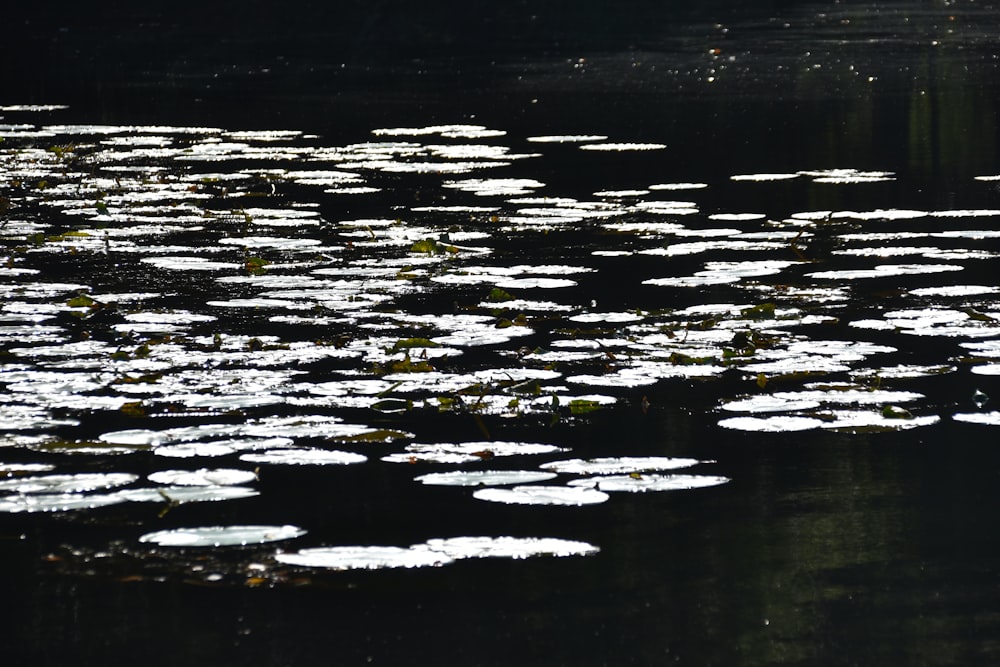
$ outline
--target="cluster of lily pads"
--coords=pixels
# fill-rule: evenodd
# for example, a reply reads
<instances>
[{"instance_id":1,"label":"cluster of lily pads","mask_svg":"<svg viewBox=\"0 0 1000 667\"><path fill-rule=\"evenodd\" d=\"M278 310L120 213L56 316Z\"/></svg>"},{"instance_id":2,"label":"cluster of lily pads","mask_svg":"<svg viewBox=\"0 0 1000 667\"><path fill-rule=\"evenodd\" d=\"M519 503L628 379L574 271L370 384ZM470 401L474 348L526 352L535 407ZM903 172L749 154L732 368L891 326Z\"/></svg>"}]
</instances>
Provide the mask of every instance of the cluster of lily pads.
<instances>
[{"instance_id":1,"label":"cluster of lily pads","mask_svg":"<svg viewBox=\"0 0 1000 667\"><path fill-rule=\"evenodd\" d=\"M4 464L10 485L0 487L0 512L65 511L128 502L183 502L249 497L261 466L363 464L373 445L395 448L378 458L385 463L467 466L418 476L420 483L475 487L475 499L512 504L591 504L617 491L671 491L723 484L726 477L664 472L705 461L660 457L549 461L532 470L483 469L483 462L506 456L563 455L566 447L492 439L508 419L583 423L598 409L647 407L643 387L737 377L746 389L713 405L721 432L832 429L844 433L924 427L941 420L924 394L906 389L907 380L941 374L992 375L998 351L989 339L1000 335L997 285L955 284L965 267L997 259L987 246L1000 211L989 209L748 212L720 209L712 197L716 182L651 182L595 190L590 198L566 197L532 176L530 165L552 151L575 151L599 173L603 160L668 154L668 145L589 135L511 137L504 131L470 124L375 129L370 140L334 146L300 130L238 131L207 127L79 125L55 122L63 108L17 106L0 108L0 351L0 445L49 457L137 454L168 465L219 457L234 468L162 469L141 482L131 473L64 473L41 463ZM893 172L842 169L718 176L727 188L766 188L777 182L829 188L873 188L897 178ZM237 525L158 531L144 541L170 546L261 543L300 537L299 527ZM421 443L420 416L444 414L475 421L487 439L481 442ZM344 563L398 562L388 552L322 551L280 555L281 563L347 567ZM601 284L673 306L652 308L595 302L586 287ZM914 336L958 342L938 359L911 362L907 344ZM401 562L445 562L471 546L409 547ZM956 412L955 419L996 424L996 413ZM537 553L590 553L597 547L563 550L541 540ZM892 304L868 298L872 284L894 292ZM526 244L546 247L539 262L512 249ZM523 553L512 537L493 543L498 553ZM545 483L570 472L584 476L563 484Z\"/></svg>"}]
</instances>

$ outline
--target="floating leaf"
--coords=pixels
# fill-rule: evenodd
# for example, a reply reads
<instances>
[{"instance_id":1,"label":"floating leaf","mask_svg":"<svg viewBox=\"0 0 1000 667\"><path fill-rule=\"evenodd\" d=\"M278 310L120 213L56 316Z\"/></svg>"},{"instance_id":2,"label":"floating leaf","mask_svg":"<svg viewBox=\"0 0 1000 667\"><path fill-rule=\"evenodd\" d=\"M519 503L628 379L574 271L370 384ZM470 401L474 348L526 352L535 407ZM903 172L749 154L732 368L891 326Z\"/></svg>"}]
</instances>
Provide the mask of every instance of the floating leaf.
<instances>
[{"instance_id":1,"label":"floating leaf","mask_svg":"<svg viewBox=\"0 0 1000 667\"><path fill-rule=\"evenodd\" d=\"M267 543L291 539L304 535L306 531L298 527L290 525L277 526L271 525L234 525L232 526L218 526L170 529L145 534L138 538L140 542L172 547L205 547L242 546Z\"/></svg>"},{"instance_id":2,"label":"floating leaf","mask_svg":"<svg viewBox=\"0 0 1000 667\"><path fill-rule=\"evenodd\" d=\"M433 551L425 547L404 548L388 546L344 546L340 547L315 548L303 549L294 553L277 553L274 558L280 563L302 567L316 567L337 570L369 570L391 568L439 567L451 563L454 559L440 551Z\"/></svg>"},{"instance_id":3,"label":"floating leaf","mask_svg":"<svg viewBox=\"0 0 1000 667\"><path fill-rule=\"evenodd\" d=\"M116 494L83 494L71 493L69 494L31 494L11 496L0 498L0 512L16 513L59 512L78 510L86 510L124 502L126 499Z\"/></svg>"},{"instance_id":4,"label":"floating leaf","mask_svg":"<svg viewBox=\"0 0 1000 667\"><path fill-rule=\"evenodd\" d=\"M561 473L581 474L590 475L604 475L625 473L658 471L689 467L706 462L690 458L658 457L609 457L589 459L571 459L551 462L540 465L541 469Z\"/></svg>"},{"instance_id":5,"label":"floating leaf","mask_svg":"<svg viewBox=\"0 0 1000 667\"><path fill-rule=\"evenodd\" d=\"M431 473L418 476L413 479L427 485L454 486L495 486L511 484L526 484L534 482L550 480L556 477L555 472L547 472L516 470L489 470L487 471L456 471L440 473Z\"/></svg>"},{"instance_id":6,"label":"floating leaf","mask_svg":"<svg viewBox=\"0 0 1000 667\"><path fill-rule=\"evenodd\" d=\"M178 486L140 488L118 491L111 495L121 501L163 503L214 502L227 500L247 498L259 495L258 491L249 487L235 486Z\"/></svg>"},{"instance_id":7,"label":"floating leaf","mask_svg":"<svg viewBox=\"0 0 1000 667\"><path fill-rule=\"evenodd\" d=\"M568 483L574 487L591 488L606 492L636 492L685 490L709 487L724 484L730 481L728 477L701 475L685 475L679 474L661 475L657 474L647 475L637 475L613 475L605 477L573 480Z\"/></svg>"},{"instance_id":8,"label":"floating leaf","mask_svg":"<svg viewBox=\"0 0 1000 667\"><path fill-rule=\"evenodd\" d=\"M475 491L472 495L478 499L507 504L546 505L554 505L577 506L601 503L607 501L609 496L601 491L573 487L553 486L516 486L512 488L488 488Z\"/></svg>"},{"instance_id":9,"label":"floating leaf","mask_svg":"<svg viewBox=\"0 0 1000 667\"><path fill-rule=\"evenodd\" d=\"M299 465L345 465L361 463L367 461L367 457L363 455L345 451L313 449L286 449L282 450L274 450L257 453L242 454L239 459L251 463L264 464Z\"/></svg>"},{"instance_id":10,"label":"floating leaf","mask_svg":"<svg viewBox=\"0 0 1000 667\"><path fill-rule=\"evenodd\" d=\"M210 469L202 468L195 471L175 470L158 471L147 476L150 481L161 484L174 484L188 486L219 486L244 484L256 480L256 474L251 471L232 469Z\"/></svg>"},{"instance_id":11,"label":"floating leaf","mask_svg":"<svg viewBox=\"0 0 1000 667\"><path fill-rule=\"evenodd\" d=\"M110 488L129 484L138 479L137 475L126 473L82 473L23 477L0 480L0 491L14 492L22 494L61 494L76 493Z\"/></svg>"},{"instance_id":12,"label":"floating leaf","mask_svg":"<svg viewBox=\"0 0 1000 667\"><path fill-rule=\"evenodd\" d=\"M597 554L601 549L585 542L553 538L481 537L456 537L444 539L439 538L428 540L425 546L434 551L441 552L454 559L475 558L484 558L488 557L520 559L542 555L546 556L565 557Z\"/></svg>"},{"instance_id":13,"label":"floating leaf","mask_svg":"<svg viewBox=\"0 0 1000 667\"><path fill-rule=\"evenodd\" d=\"M752 417L736 417L720 420L718 425L725 428L746 431L769 432L791 432L808 430L821 427L824 423L818 419L807 417L781 416L775 416L766 418Z\"/></svg>"}]
</instances>

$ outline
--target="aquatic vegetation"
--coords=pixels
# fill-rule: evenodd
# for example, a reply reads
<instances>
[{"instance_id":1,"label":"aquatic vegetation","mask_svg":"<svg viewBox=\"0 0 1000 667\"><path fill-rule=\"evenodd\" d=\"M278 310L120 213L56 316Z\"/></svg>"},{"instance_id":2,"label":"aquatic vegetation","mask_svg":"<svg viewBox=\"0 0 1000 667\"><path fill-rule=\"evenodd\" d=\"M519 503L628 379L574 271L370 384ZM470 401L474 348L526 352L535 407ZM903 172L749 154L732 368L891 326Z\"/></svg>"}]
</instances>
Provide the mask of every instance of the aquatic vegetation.
<instances>
[{"instance_id":1,"label":"aquatic vegetation","mask_svg":"<svg viewBox=\"0 0 1000 667\"><path fill-rule=\"evenodd\" d=\"M609 499L608 495L600 491L591 489L568 486L556 486L528 485L509 488L488 488L475 491L472 496L481 500L506 504L537 505L579 506L603 503Z\"/></svg>"},{"instance_id":2,"label":"aquatic vegetation","mask_svg":"<svg viewBox=\"0 0 1000 667\"><path fill-rule=\"evenodd\" d=\"M293 553L277 553L275 558L279 563L301 567L324 568L335 570L436 567L447 565L461 559L478 558L497 558L520 559L542 556L559 557L592 555L599 552L599 548L585 542L553 538L518 537L505 536L496 537L469 537L435 538L407 548L388 546L350 546L309 548Z\"/></svg>"},{"instance_id":3,"label":"aquatic vegetation","mask_svg":"<svg viewBox=\"0 0 1000 667\"><path fill-rule=\"evenodd\" d=\"M305 530L292 525L274 526L248 525L237 525L171 529L144 534L139 538L140 542L169 547L205 547L242 546L267 543L292 539L306 534Z\"/></svg>"},{"instance_id":4,"label":"aquatic vegetation","mask_svg":"<svg viewBox=\"0 0 1000 667\"><path fill-rule=\"evenodd\" d=\"M720 476L671 474L667 475L657 474L641 474L634 473L629 475L612 475L595 478L590 478L570 481L569 485L580 488L591 488L606 492L628 492L635 493L673 491L703 488L721 485L731 481L729 478Z\"/></svg>"},{"instance_id":5,"label":"aquatic vegetation","mask_svg":"<svg viewBox=\"0 0 1000 667\"><path fill-rule=\"evenodd\" d=\"M609 492L678 492L728 483L725 476L670 471L715 463L686 456L629 456L614 448L577 454L574 435L605 415L647 417L666 394L684 414L708 414L718 438L819 430L840 437L936 426L941 408L907 383L941 374L966 373L983 381L1000 373L1000 317L989 276L997 210L970 201L967 208L920 210L898 205L894 171L847 168L737 174L644 176L632 183L616 165L671 157L666 143L621 141L597 134L519 136L503 129L465 123L383 128L339 146L301 130L56 124L32 116L57 108L12 105L19 121L0 127L0 298L0 443L13 455L0 468L0 512L60 512L79 517L104 506L148 502L170 512L188 502L230 502L278 492L260 480L327 474L363 475L391 464L414 465L413 488L508 505L576 507L610 501ZM408 547L330 546L277 554L265 565L339 570L437 566L462 558L593 555L597 546L555 538L454 537ZM153 531L138 538L150 548L248 546L299 537L312 526L238 524ZM542 161L570 154L600 179L567 193ZM790 211L766 194L823 190L814 210ZM952 420L995 425L983 399L970 398ZM912 343L928 336L944 342L939 358ZM707 403L694 388L721 388ZM976 277L954 285L959 270ZM864 190L864 200L838 196Z\"/></svg>"}]
</instances>

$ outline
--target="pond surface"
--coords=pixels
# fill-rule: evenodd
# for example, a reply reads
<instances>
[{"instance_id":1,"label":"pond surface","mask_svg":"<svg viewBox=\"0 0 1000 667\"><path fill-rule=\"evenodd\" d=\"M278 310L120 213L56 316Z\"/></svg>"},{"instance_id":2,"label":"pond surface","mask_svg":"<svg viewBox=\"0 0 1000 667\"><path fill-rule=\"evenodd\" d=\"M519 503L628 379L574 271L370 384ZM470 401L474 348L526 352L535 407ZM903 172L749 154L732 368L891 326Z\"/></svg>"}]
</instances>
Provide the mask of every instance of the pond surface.
<instances>
[{"instance_id":1,"label":"pond surface","mask_svg":"<svg viewBox=\"0 0 1000 667\"><path fill-rule=\"evenodd\" d=\"M220 14L214 26L194 8L15 13L0 120L0 538L8 588L7 653L18 661L59 665L76 656L170 664L664 664L956 664L994 661L1000 648L1000 544L989 524L1000 505L998 226L995 11L972 2L942 4L649 7L524 5L506 11L469 5L464 15L393 6L301 7L271 21L255 10Z\"/></svg>"}]
</instances>

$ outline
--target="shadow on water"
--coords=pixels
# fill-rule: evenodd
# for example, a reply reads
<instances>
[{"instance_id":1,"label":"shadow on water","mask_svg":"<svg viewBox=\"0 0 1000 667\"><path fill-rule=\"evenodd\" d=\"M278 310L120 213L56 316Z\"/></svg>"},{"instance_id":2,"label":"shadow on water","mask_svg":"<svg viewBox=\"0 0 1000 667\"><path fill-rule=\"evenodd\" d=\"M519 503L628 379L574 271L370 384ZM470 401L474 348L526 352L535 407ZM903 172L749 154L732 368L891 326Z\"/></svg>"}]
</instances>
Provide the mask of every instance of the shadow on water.
<instances>
[{"instance_id":1,"label":"shadow on water","mask_svg":"<svg viewBox=\"0 0 1000 667\"><path fill-rule=\"evenodd\" d=\"M448 11L392 2L296 3L280 12L268 3L175 6L19 7L4 22L18 27L1 48L2 103L0 380L4 479L65 486L0 488L0 559L9 593L4 652L18 664L61 665L68 661L280 665L357 664L961 664L997 661L998 542L988 524L998 505L997 412L997 219L996 10L973 2L872 4L710 3L528 3L497 7L478 1ZM476 488L417 484L415 475L449 471L538 471L556 460L625 457L694 458L679 474L727 478L711 488L609 494L609 501L572 507L484 501ZM344 544L406 547L459 536L559 538L599 547L599 553L553 558L552 549L486 558L462 556L440 567L334 569L283 563L281 557ZM153 530L251 524L301 526L308 533L286 541L213 548L142 543ZM197 503L152 474L203 467L256 473L239 487L246 497ZM284 465L256 456L333 450L368 457L351 465ZM613 482L589 472L534 484L599 494ZM68 501L60 493L108 505L34 513L31 503ZM633 488L676 471L638 466L616 481Z\"/></svg>"}]
</instances>

